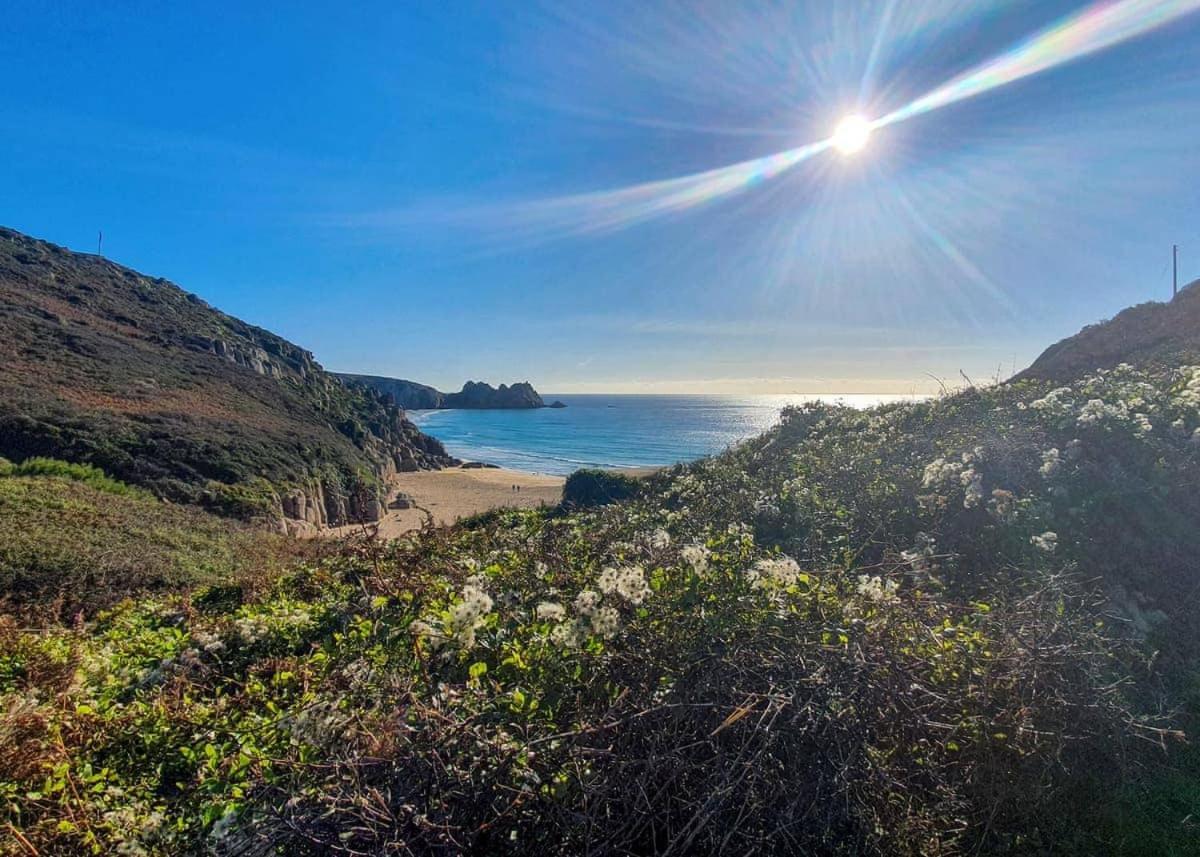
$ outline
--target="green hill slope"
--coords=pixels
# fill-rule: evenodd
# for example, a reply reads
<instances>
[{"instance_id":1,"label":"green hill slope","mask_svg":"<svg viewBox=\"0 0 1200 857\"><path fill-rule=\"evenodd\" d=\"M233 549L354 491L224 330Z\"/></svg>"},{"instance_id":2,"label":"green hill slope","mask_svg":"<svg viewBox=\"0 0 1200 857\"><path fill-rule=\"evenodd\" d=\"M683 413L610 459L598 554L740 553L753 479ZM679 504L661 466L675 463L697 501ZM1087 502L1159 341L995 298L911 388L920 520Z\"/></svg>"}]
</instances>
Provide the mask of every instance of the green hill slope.
<instances>
[{"instance_id":1,"label":"green hill slope","mask_svg":"<svg viewBox=\"0 0 1200 857\"><path fill-rule=\"evenodd\" d=\"M89 466L32 458L16 468L0 459L0 596L0 609L35 623L88 617L125 599L155 592L183 593L194 588L224 586L233 599L275 579L279 573L303 558L316 555L322 544L287 537L190 507L164 503L145 491L111 480Z\"/></svg>"},{"instance_id":2,"label":"green hill slope","mask_svg":"<svg viewBox=\"0 0 1200 857\"><path fill-rule=\"evenodd\" d=\"M174 499L274 517L288 516L314 526L377 514L379 480L399 467L437 467L449 460L439 443L418 431L397 408L365 388L349 389L323 370L303 348L223 313L165 280L150 278L98 257L80 254L0 228L0 432L0 455L16 460L40 455L94 464L114 476Z\"/></svg>"}]
</instances>

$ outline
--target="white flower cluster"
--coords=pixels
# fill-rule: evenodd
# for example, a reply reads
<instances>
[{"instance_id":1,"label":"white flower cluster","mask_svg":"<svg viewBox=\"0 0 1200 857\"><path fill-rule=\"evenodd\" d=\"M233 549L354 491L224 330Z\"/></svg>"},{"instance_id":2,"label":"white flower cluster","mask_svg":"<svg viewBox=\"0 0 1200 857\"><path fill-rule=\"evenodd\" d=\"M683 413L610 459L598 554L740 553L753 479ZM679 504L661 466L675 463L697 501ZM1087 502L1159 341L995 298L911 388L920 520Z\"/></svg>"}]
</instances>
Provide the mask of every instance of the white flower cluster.
<instances>
[{"instance_id":1,"label":"white flower cluster","mask_svg":"<svg viewBox=\"0 0 1200 857\"><path fill-rule=\"evenodd\" d=\"M1200 366L1189 366L1180 368L1184 379L1184 387L1175 395L1175 402L1179 407L1200 410Z\"/></svg>"},{"instance_id":2,"label":"white flower cluster","mask_svg":"<svg viewBox=\"0 0 1200 857\"><path fill-rule=\"evenodd\" d=\"M1098 428L1116 424L1128 425L1137 437L1146 438L1153 433L1156 422L1170 424L1172 432L1178 436L1187 436L1193 413L1200 411L1200 366L1181 366L1178 375L1183 384L1173 394L1164 396L1161 389L1161 381L1127 364L1122 364L1111 370L1101 370L1076 382L1075 387L1059 387L1028 406L1050 417L1072 420L1081 428ZM1171 412L1184 411L1183 417Z\"/></svg>"},{"instance_id":3,"label":"white flower cluster","mask_svg":"<svg viewBox=\"0 0 1200 857\"><path fill-rule=\"evenodd\" d=\"M996 488L991 493L991 499L988 505L988 511L996 520L1002 523L1009 523L1016 517L1016 497L1012 492L1004 489Z\"/></svg>"},{"instance_id":4,"label":"white flower cluster","mask_svg":"<svg viewBox=\"0 0 1200 857\"><path fill-rule=\"evenodd\" d=\"M962 453L961 462L940 458L935 459L924 467L922 482L923 487L936 489L952 485L957 482L964 490L963 504L965 508L974 508L983 501L983 474L978 468L984 457L983 447L975 447L973 451Z\"/></svg>"},{"instance_id":5,"label":"white flower cluster","mask_svg":"<svg viewBox=\"0 0 1200 857\"><path fill-rule=\"evenodd\" d=\"M551 630L550 639L556 644L565 648L577 648L588 634L593 633L606 639L613 637L619 629L620 616L616 608L602 604L604 595L594 590L583 590L577 596L574 602L574 607L578 617L567 621L564 610L562 620Z\"/></svg>"},{"instance_id":6,"label":"white flower cluster","mask_svg":"<svg viewBox=\"0 0 1200 857\"><path fill-rule=\"evenodd\" d=\"M709 551L704 546L698 545L690 545L683 548L680 552L681 559L698 573L702 573L707 569L709 556Z\"/></svg>"},{"instance_id":7,"label":"white flower cluster","mask_svg":"<svg viewBox=\"0 0 1200 857\"><path fill-rule=\"evenodd\" d=\"M577 596L574 602L574 607L577 613L583 616L590 616L594 614L601 604L602 598L601 594L593 590L583 590Z\"/></svg>"},{"instance_id":8,"label":"white flower cluster","mask_svg":"<svg viewBox=\"0 0 1200 857\"><path fill-rule=\"evenodd\" d=\"M1052 531L1048 531L1038 535L1033 536L1030 540L1033 545L1039 549L1047 553L1054 553L1057 547L1058 537L1056 533Z\"/></svg>"},{"instance_id":9,"label":"white flower cluster","mask_svg":"<svg viewBox=\"0 0 1200 857\"><path fill-rule=\"evenodd\" d=\"M974 508L982 503L983 495L983 474L973 468L965 468L960 475L960 480L964 488L964 498L963 502L964 508Z\"/></svg>"},{"instance_id":10,"label":"white flower cluster","mask_svg":"<svg viewBox=\"0 0 1200 857\"><path fill-rule=\"evenodd\" d=\"M562 606L549 601L538 605L538 618L559 623L550 632L551 641L564 648L578 647L590 633L605 639L611 639L619 632L621 616L618 606L608 602L615 598L633 606L641 605L652 593L646 581L643 568L635 565L614 568L606 567L599 573L595 589L586 589L579 592L572 604L576 618L568 618Z\"/></svg>"},{"instance_id":11,"label":"white flower cluster","mask_svg":"<svg viewBox=\"0 0 1200 857\"><path fill-rule=\"evenodd\" d=\"M604 568L596 581L601 594L610 595L616 594L632 605L640 605L651 594L650 589L644 578L644 570L639 566L632 565L618 568Z\"/></svg>"},{"instance_id":12,"label":"white flower cluster","mask_svg":"<svg viewBox=\"0 0 1200 857\"><path fill-rule=\"evenodd\" d=\"M493 600L477 580L466 584L461 592L461 601L451 610L451 628L457 633L468 629L473 630L481 626L492 609L493 605Z\"/></svg>"},{"instance_id":13,"label":"white flower cluster","mask_svg":"<svg viewBox=\"0 0 1200 857\"><path fill-rule=\"evenodd\" d=\"M462 650L470 650L476 643L476 631L486 622L487 616L492 610L494 601L484 589L482 579L478 576L472 576L462 589L459 601L451 608L449 620L439 626L434 622L423 620L414 621L410 626L410 630L420 640L427 641L434 651L450 644Z\"/></svg>"},{"instance_id":14,"label":"white flower cluster","mask_svg":"<svg viewBox=\"0 0 1200 857\"><path fill-rule=\"evenodd\" d=\"M234 623L234 628L244 643L252 645L269 635L270 628L264 619L256 615L237 619Z\"/></svg>"},{"instance_id":15,"label":"white flower cluster","mask_svg":"<svg viewBox=\"0 0 1200 857\"><path fill-rule=\"evenodd\" d=\"M1039 469L1040 474L1047 479L1051 479L1058 474L1062 465L1062 459L1058 448L1050 448L1042 453L1042 463Z\"/></svg>"},{"instance_id":16,"label":"white flower cluster","mask_svg":"<svg viewBox=\"0 0 1200 857\"><path fill-rule=\"evenodd\" d=\"M593 631L599 636L605 639L610 639L618 633L620 622L620 615L614 606L602 606L590 618Z\"/></svg>"},{"instance_id":17,"label":"white flower cluster","mask_svg":"<svg viewBox=\"0 0 1200 857\"><path fill-rule=\"evenodd\" d=\"M582 638L582 624L579 620L570 622L563 622L555 626L550 633L550 640L561 648L574 648L579 646Z\"/></svg>"},{"instance_id":18,"label":"white flower cluster","mask_svg":"<svg viewBox=\"0 0 1200 857\"><path fill-rule=\"evenodd\" d=\"M205 652L212 655L217 655L226 649L225 644L217 634L207 632L200 630L196 630L192 635L193 640L196 645Z\"/></svg>"},{"instance_id":19,"label":"white flower cluster","mask_svg":"<svg viewBox=\"0 0 1200 857\"><path fill-rule=\"evenodd\" d=\"M747 573L747 577L753 589L785 589L797 583L801 572L799 565L789 557L764 558L757 561Z\"/></svg>"},{"instance_id":20,"label":"white flower cluster","mask_svg":"<svg viewBox=\"0 0 1200 857\"><path fill-rule=\"evenodd\" d=\"M258 612L237 619L234 623L234 628L245 644L252 645L270 636L272 632L283 632L307 625L312 621L311 614L307 610L289 605L283 605L266 614Z\"/></svg>"},{"instance_id":21,"label":"white flower cluster","mask_svg":"<svg viewBox=\"0 0 1200 857\"><path fill-rule=\"evenodd\" d=\"M553 602L543 601L538 604L535 611L537 619L548 622L555 622L560 621L566 617L566 609L560 604Z\"/></svg>"},{"instance_id":22,"label":"white flower cluster","mask_svg":"<svg viewBox=\"0 0 1200 857\"><path fill-rule=\"evenodd\" d=\"M1129 419L1129 413L1128 408L1124 402L1109 404L1100 399L1093 398L1087 401L1080 409L1077 419L1077 424L1084 428L1095 427L1109 421L1124 421Z\"/></svg>"},{"instance_id":23,"label":"white flower cluster","mask_svg":"<svg viewBox=\"0 0 1200 857\"><path fill-rule=\"evenodd\" d=\"M885 580L880 576L859 575L856 591L859 596L869 601L879 604L888 604L898 602L898 582L891 580Z\"/></svg>"},{"instance_id":24,"label":"white flower cluster","mask_svg":"<svg viewBox=\"0 0 1200 857\"><path fill-rule=\"evenodd\" d=\"M957 479L962 470L962 466L958 463L939 457L925 466L923 474L922 485L927 488L938 488Z\"/></svg>"},{"instance_id":25,"label":"white flower cluster","mask_svg":"<svg viewBox=\"0 0 1200 857\"><path fill-rule=\"evenodd\" d=\"M1072 388L1068 387L1059 387L1051 391L1041 398L1030 403L1029 407L1043 413L1048 416L1065 416L1073 410Z\"/></svg>"},{"instance_id":26,"label":"white flower cluster","mask_svg":"<svg viewBox=\"0 0 1200 857\"><path fill-rule=\"evenodd\" d=\"M659 551L664 550L670 546L671 542L670 534L664 529L658 528L653 531L648 540L650 547L654 550Z\"/></svg>"}]
</instances>

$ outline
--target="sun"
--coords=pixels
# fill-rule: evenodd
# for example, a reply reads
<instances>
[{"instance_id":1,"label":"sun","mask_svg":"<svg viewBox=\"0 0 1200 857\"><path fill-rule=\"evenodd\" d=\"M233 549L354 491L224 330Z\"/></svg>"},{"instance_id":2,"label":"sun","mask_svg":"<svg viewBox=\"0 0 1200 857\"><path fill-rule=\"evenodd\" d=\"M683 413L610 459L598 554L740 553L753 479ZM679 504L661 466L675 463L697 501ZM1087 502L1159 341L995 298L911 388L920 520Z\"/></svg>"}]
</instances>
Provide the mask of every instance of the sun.
<instances>
[{"instance_id":1,"label":"sun","mask_svg":"<svg viewBox=\"0 0 1200 857\"><path fill-rule=\"evenodd\" d=\"M861 115L856 114L845 117L837 126L831 139L833 146L844 155L852 155L857 153L865 147L869 139L872 128L871 122Z\"/></svg>"}]
</instances>

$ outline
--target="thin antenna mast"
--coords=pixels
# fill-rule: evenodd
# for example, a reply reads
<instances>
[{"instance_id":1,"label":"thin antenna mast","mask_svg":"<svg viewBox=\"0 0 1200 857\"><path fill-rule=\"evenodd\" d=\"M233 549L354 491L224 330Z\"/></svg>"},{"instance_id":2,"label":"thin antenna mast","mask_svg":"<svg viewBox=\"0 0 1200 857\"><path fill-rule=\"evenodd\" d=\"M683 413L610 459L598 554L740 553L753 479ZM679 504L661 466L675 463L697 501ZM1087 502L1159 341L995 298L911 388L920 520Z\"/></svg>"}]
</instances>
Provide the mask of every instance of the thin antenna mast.
<instances>
[{"instance_id":1,"label":"thin antenna mast","mask_svg":"<svg viewBox=\"0 0 1200 857\"><path fill-rule=\"evenodd\" d=\"M102 230L98 231L97 254L98 256L102 255L102 243L103 235Z\"/></svg>"},{"instance_id":2,"label":"thin antenna mast","mask_svg":"<svg viewBox=\"0 0 1200 857\"><path fill-rule=\"evenodd\" d=\"M1173 244L1173 298L1178 295L1178 244Z\"/></svg>"}]
</instances>

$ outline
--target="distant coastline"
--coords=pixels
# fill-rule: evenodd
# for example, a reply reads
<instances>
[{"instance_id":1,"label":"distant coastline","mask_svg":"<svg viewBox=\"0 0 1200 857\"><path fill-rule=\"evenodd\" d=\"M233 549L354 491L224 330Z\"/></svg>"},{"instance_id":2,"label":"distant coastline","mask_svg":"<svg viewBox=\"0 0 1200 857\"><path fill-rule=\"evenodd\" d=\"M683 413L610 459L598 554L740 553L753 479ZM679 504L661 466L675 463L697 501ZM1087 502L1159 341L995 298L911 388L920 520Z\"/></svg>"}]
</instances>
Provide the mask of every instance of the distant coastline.
<instances>
[{"instance_id":1,"label":"distant coastline","mask_svg":"<svg viewBox=\"0 0 1200 857\"><path fill-rule=\"evenodd\" d=\"M897 395L770 395L752 396L555 394L568 406L564 409L468 411L464 410L423 409L410 411L407 416L424 431L440 440L451 454L468 461L480 461L520 472L564 476L582 467L617 468L658 468L709 456L756 435L777 422L783 407L814 401L840 402L858 408L896 401L908 401L925 397Z\"/></svg>"}]
</instances>

